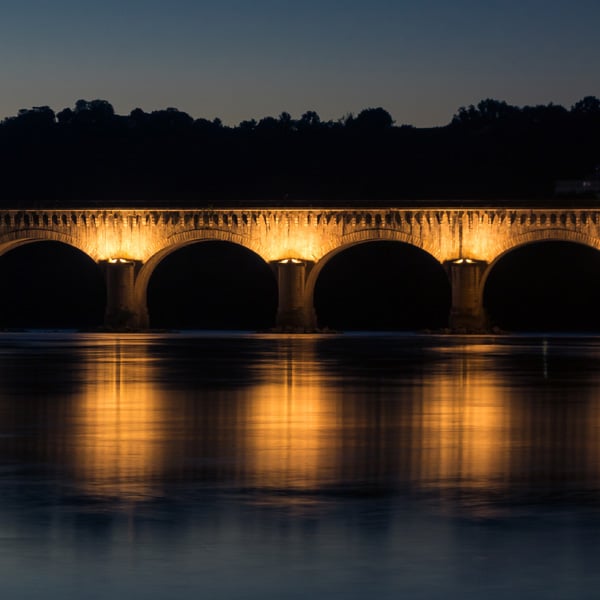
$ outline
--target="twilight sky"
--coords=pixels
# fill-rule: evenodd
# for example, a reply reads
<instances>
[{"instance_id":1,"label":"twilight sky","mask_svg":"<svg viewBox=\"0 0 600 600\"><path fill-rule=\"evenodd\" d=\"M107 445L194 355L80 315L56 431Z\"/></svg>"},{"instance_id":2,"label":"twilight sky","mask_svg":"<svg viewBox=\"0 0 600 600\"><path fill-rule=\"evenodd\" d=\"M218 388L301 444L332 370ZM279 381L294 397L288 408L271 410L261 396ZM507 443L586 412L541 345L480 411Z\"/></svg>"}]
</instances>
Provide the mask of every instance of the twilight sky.
<instances>
[{"instance_id":1,"label":"twilight sky","mask_svg":"<svg viewBox=\"0 0 600 600\"><path fill-rule=\"evenodd\" d=\"M137 107L149 111L173 106L196 117L219 118L228 124L288 111L296 118L308 110L316 110L323 119L334 119L367 107L384 106L397 122L423 126L447 124L459 107L490 97L518 105L557 103L568 107L586 95L600 96L600 0L420 0L218 0L0 0L0 118L16 114L18 109L47 104L56 110L73 105L78 98L108 100L121 115Z\"/></svg>"}]
</instances>

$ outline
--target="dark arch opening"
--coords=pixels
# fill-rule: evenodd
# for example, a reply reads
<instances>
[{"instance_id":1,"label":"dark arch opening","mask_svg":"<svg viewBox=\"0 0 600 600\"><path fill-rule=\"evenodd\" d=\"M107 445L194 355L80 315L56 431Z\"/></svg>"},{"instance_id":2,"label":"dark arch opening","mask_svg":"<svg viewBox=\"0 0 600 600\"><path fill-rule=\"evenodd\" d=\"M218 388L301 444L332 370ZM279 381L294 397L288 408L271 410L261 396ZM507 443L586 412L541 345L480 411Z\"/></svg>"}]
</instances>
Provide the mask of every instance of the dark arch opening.
<instances>
[{"instance_id":1,"label":"dark arch opening","mask_svg":"<svg viewBox=\"0 0 600 600\"><path fill-rule=\"evenodd\" d=\"M354 246L337 254L324 266L315 286L315 308L320 326L343 330L417 330L446 327L450 308L450 285L443 267L430 255L416 247L403 243L382 241L366 243Z\"/></svg>"},{"instance_id":2,"label":"dark arch opening","mask_svg":"<svg viewBox=\"0 0 600 600\"><path fill-rule=\"evenodd\" d=\"M98 265L83 252L69 245L53 241L39 241L20 246L0 256L0 277L2 281L2 292L0 296L0 328L83 328L99 326L103 323L106 293L103 273Z\"/></svg>"},{"instance_id":3,"label":"dark arch opening","mask_svg":"<svg viewBox=\"0 0 600 600\"><path fill-rule=\"evenodd\" d=\"M508 253L492 268L484 287L484 304L491 323L509 331L600 331L600 252L587 246L569 242L539 242L520 247Z\"/></svg>"},{"instance_id":4,"label":"dark arch opening","mask_svg":"<svg viewBox=\"0 0 600 600\"><path fill-rule=\"evenodd\" d=\"M158 264L150 279L148 287L148 304L151 326L160 328L201 329L231 329L256 330L269 328L274 325L277 303L277 285L273 271L259 256L244 247L229 242L211 241L192 244L170 254Z\"/></svg>"}]
</instances>

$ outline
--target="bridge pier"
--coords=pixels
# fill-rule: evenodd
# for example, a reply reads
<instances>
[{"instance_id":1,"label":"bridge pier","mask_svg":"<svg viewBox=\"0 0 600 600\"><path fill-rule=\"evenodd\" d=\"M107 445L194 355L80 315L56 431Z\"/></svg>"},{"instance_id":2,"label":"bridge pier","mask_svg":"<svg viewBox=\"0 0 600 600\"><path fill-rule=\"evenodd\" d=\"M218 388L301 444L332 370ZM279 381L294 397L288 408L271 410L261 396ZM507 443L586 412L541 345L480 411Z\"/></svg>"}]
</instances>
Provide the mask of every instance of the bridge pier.
<instances>
[{"instance_id":1,"label":"bridge pier","mask_svg":"<svg viewBox=\"0 0 600 600\"><path fill-rule=\"evenodd\" d=\"M135 288L135 276L136 262L124 259L112 259L104 262L107 294L107 299L104 323L106 327L118 329L144 328L148 326L147 308L136 301Z\"/></svg>"},{"instance_id":2,"label":"bridge pier","mask_svg":"<svg viewBox=\"0 0 600 600\"><path fill-rule=\"evenodd\" d=\"M308 330L316 328L316 318L314 308L311 301L306 299L305 286L307 262L296 259L284 259L276 263L278 288L278 307L276 319L276 326L281 329L298 330Z\"/></svg>"},{"instance_id":3,"label":"bridge pier","mask_svg":"<svg viewBox=\"0 0 600 600\"><path fill-rule=\"evenodd\" d=\"M454 329L480 330L487 326L487 320L483 306L482 277L487 267L487 262L462 258L457 260L447 261L445 265L451 285L452 304L449 319L449 328Z\"/></svg>"}]
</instances>

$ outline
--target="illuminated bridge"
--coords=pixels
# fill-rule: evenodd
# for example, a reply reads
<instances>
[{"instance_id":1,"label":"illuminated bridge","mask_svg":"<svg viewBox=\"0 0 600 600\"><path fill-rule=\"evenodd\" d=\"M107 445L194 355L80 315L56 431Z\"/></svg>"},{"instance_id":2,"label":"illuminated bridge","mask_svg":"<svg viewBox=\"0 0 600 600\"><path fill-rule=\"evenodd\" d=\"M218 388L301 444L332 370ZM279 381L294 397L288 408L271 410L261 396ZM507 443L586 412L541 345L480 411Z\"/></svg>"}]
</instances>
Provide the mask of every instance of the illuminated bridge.
<instances>
[{"instance_id":1,"label":"illuminated bridge","mask_svg":"<svg viewBox=\"0 0 600 600\"><path fill-rule=\"evenodd\" d=\"M106 325L148 328L147 286L154 269L167 255L184 246L203 241L224 241L238 244L252 251L272 266L278 282L279 296L277 323L282 328L311 329L317 325L313 302L315 284L323 267L336 254L354 245L376 241L395 241L413 245L428 253L445 267L451 285L452 301L449 324L453 328L477 329L484 326L483 289L487 277L496 262L506 253L525 244L540 241L569 241L600 249L600 211L588 208L507 209L499 208L419 208L290 209L286 208L151 210L108 209L96 210L0 210L0 255L20 245L38 241L58 241L79 249L105 268L107 289Z\"/></svg>"}]
</instances>

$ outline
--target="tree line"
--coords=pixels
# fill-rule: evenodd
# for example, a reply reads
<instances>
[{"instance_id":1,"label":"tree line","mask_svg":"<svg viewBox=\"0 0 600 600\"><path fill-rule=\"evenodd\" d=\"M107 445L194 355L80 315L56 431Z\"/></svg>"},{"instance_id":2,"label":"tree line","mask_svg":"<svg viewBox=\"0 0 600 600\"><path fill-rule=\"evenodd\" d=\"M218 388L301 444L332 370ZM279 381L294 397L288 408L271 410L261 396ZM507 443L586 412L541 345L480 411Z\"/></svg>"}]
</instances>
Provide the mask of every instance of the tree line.
<instances>
[{"instance_id":1,"label":"tree line","mask_svg":"<svg viewBox=\"0 0 600 600\"><path fill-rule=\"evenodd\" d=\"M138 108L127 115L118 115L108 100L78 100L73 107L56 112L47 106L24 109L0 122L0 206L9 207L115 205L195 206L276 205L402 204L418 202L546 202L554 198L555 180L584 178L600 165L600 99L588 95L568 109L555 104L518 107L491 98L458 110L447 126L424 128L396 124L384 108L372 108L334 120L324 121L312 110L295 119L286 111L275 117L243 121L236 126L226 126L219 120L195 119L174 107L147 113Z\"/></svg>"}]
</instances>

